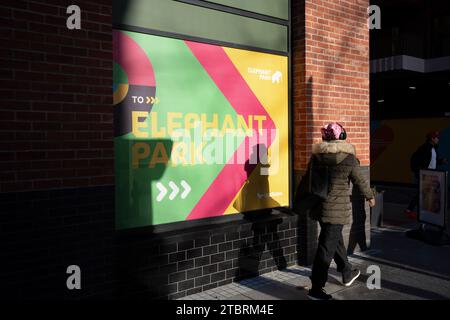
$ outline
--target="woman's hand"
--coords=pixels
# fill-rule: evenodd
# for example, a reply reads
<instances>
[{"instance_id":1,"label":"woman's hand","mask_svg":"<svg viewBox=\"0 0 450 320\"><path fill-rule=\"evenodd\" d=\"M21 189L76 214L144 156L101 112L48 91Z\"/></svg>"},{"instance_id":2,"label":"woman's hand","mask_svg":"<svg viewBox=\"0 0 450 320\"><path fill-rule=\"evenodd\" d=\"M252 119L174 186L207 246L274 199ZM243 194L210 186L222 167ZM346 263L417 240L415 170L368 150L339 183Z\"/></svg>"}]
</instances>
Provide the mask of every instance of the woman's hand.
<instances>
[{"instance_id":1,"label":"woman's hand","mask_svg":"<svg viewBox=\"0 0 450 320\"><path fill-rule=\"evenodd\" d=\"M374 207L376 203L375 200L375 198L371 198L373 199L369 199L368 202L370 207Z\"/></svg>"}]
</instances>

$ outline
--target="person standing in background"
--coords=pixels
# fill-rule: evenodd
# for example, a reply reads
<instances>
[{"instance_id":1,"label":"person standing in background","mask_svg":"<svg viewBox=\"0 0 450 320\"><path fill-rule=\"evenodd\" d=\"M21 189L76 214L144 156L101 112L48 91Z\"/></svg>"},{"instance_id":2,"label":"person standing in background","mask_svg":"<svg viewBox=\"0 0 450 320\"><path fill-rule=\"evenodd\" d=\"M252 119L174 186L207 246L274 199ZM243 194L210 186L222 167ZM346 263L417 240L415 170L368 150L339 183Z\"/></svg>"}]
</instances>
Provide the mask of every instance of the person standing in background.
<instances>
[{"instance_id":1,"label":"person standing in background","mask_svg":"<svg viewBox=\"0 0 450 320\"><path fill-rule=\"evenodd\" d=\"M412 155L410 161L410 168L413 174L413 183L416 189L412 198L407 208L404 213L408 218L412 219L416 219L417 213L413 211L418 206L419 192L419 178L420 170L428 169L435 170L440 165L444 165L448 163L447 159L440 157L437 151L439 142L440 134L438 131L432 131L427 134L425 143L420 146Z\"/></svg>"}]
</instances>

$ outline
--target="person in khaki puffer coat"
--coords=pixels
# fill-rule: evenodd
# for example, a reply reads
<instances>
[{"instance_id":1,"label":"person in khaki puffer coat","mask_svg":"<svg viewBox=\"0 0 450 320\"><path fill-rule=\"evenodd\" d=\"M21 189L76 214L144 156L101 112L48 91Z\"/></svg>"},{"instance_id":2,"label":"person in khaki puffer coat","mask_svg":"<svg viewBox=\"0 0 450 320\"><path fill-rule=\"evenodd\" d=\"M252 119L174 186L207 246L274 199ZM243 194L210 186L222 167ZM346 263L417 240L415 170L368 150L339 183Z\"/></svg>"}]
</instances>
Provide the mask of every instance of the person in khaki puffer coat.
<instances>
[{"instance_id":1,"label":"person in khaki puffer coat","mask_svg":"<svg viewBox=\"0 0 450 320\"><path fill-rule=\"evenodd\" d=\"M368 183L361 173L359 162L356 157L354 146L342 140L332 140L313 145L312 154L317 164L323 166L327 166L329 171L329 187L327 199L323 201L321 206L311 214L319 221L325 223L346 225L350 223L352 218L352 207L350 199L352 192L350 182L357 186L366 199L371 199L375 197Z\"/></svg>"},{"instance_id":2,"label":"person in khaki puffer coat","mask_svg":"<svg viewBox=\"0 0 450 320\"><path fill-rule=\"evenodd\" d=\"M342 274L342 281L345 286L350 286L360 274L360 270L354 269L348 261L342 234L343 226L350 223L352 219L352 207L350 197L352 193L351 183L357 186L368 201L372 208L375 204L374 195L369 184L360 171L359 161L357 160L354 146L345 142L346 136L345 130L339 123L330 123L321 129L323 142L314 145L312 149L312 159L317 167L326 167L328 174L328 192L326 197L319 205L312 209L311 217L319 221L321 228L318 246L311 274L312 287L308 295L309 299L320 300L329 300L333 298L323 290L327 281L329 268L332 260L336 262L337 268Z\"/></svg>"}]
</instances>

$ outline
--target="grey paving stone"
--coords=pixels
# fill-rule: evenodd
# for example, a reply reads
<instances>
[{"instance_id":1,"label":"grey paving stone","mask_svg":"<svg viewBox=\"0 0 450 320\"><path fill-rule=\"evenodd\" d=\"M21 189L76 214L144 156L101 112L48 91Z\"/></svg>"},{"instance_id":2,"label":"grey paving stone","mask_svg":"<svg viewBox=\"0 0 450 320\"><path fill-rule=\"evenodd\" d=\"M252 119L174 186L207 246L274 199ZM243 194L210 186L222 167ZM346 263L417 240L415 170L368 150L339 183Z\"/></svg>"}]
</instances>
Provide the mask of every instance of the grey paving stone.
<instances>
[{"instance_id":1,"label":"grey paving stone","mask_svg":"<svg viewBox=\"0 0 450 320\"><path fill-rule=\"evenodd\" d=\"M223 292L222 295L226 297L228 297L233 296L233 293L229 292Z\"/></svg>"},{"instance_id":2,"label":"grey paving stone","mask_svg":"<svg viewBox=\"0 0 450 320\"><path fill-rule=\"evenodd\" d=\"M328 281L324 288L325 290L328 294L332 294L337 292L343 290L343 288L346 288L340 283L336 283Z\"/></svg>"},{"instance_id":3,"label":"grey paving stone","mask_svg":"<svg viewBox=\"0 0 450 320\"><path fill-rule=\"evenodd\" d=\"M358 285L360 286L355 286L349 289L344 289L337 292L333 293L333 299L338 300L406 300L415 299L415 297L411 295L403 294L395 291L382 289L380 290L369 290L366 286Z\"/></svg>"},{"instance_id":4,"label":"grey paving stone","mask_svg":"<svg viewBox=\"0 0 450 320\"><path fill-rule=\"evenodd\" d=\"M257 290L253 290L245 293L245 297L246 296L255 300L307 300L306 294L308 293L304 290L299 290L293 286L282 284L271 284L273 285L261 287Z\"/></svg>"},{"instance_id":5,"label":"grey paving stone","mask_svg":"<svg viewBox=\"0 0 450 320\"><path fill-rule=\"evenodd\" d=\"M381 287L387 289L394 290L397 292L414 296L420 299L430 299L435 300L446 299L446 300L450 299L450 281L448 281L438 278L431 277L423 274L398 270L397 272L394 272L389 275L382 274L381 281Z\"/></svg>"},{"instance_id":6,"label":"grey paving stone","mask_svg":"<svg viewBox=\"0 0 450 320\"><path fill-rule=\"evenodd\" d=\"M298 278L287 280L289 281L282 282L289 285L290 285L294 287L310 287L311 282L309 278L303 277L298 277Z\"/></svg>"},{"instance_id":7,"label":"grey paving stone","mask_svg":"<svg viewBox=\"0 0 450 320\"><path fill-rule=\"evenodd\" d=\"M245 292L245 296L249 298L251 300L281 300L279 299L274 297L270 294L265 293L260 291L253 290L246 293Z\"/></svg>"},{"instance_id":8,"label":"grey paving stone","mask_svg":"<svg viewBox=\"0 0 450 320\"><path fill-rule=\"evenodd\" d=\"M225 298L225 300L252 300L252 299L242 294L237 294L239 295L230 296L232 297Z\"/></svg>"}]
</instances>

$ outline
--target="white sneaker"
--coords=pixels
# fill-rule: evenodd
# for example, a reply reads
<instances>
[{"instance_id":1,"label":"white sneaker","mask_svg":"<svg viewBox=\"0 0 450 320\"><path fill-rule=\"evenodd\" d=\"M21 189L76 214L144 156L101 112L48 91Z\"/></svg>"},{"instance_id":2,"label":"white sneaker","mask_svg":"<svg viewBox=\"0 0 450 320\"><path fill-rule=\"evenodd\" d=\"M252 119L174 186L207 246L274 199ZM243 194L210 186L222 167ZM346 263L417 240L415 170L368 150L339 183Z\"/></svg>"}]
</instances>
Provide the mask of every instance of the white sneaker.
<instances>
[{"instance_id":1,"label":"white sneaker","mask_svg":"<svg viewBox=\"0 0 450 320\"><path fill-rule=\"evenodd\" d=\"M344 276L343 278L343 282L344 286L348 287L352 285L355 280L360 276L361 272L357 269L353 270L352 269L351 275L349 279L344 279Z\"/></svg>"}]
</instances>

